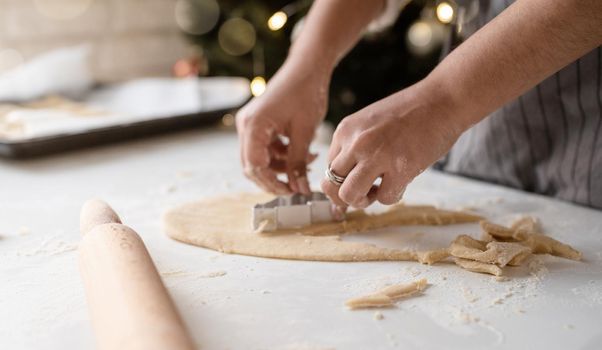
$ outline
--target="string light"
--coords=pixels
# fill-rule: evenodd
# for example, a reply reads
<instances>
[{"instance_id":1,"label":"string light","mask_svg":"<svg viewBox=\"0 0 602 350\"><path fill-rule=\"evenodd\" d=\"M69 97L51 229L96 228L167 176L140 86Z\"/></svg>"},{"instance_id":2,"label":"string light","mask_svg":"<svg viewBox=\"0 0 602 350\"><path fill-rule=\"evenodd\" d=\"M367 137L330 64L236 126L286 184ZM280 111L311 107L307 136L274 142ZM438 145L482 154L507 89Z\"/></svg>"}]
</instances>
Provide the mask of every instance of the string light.
<instances>
[{"instance_id":1,"label":"string light","mask_svg":"<svg viewBox=\"0 0 602 350\"><path fill-rule=\"evenodd\" d=\"M261 76L257 76L251 81L250 86L251 92L253 96L257 97L261 95L265 92L266 87L266 83L265 79Z\"/></svg>"},{"instance_id":2,"label":"string light","mask_svg":"<svg viewBox=\"0 0 602 350\"><path fill-rule=\"evenodd\" d=\"M268 20L267 24L269 29L273 31L277 31L284 27L288 19L288 15L283 11L278 11L273 14Z\"/></svg>"},{"instance_id":3,"label":"string light","mask_svg":"<svg viewBox=\"0 0 602 350\"><path fill-rule=\"evenodd\" d=\"M440 2L436 8L436 16L438 20L442 23L447 24L451 23L454 18L455 14L454 8L453 7L450 3L446 2Z\"/></svg>"}]
</instances>

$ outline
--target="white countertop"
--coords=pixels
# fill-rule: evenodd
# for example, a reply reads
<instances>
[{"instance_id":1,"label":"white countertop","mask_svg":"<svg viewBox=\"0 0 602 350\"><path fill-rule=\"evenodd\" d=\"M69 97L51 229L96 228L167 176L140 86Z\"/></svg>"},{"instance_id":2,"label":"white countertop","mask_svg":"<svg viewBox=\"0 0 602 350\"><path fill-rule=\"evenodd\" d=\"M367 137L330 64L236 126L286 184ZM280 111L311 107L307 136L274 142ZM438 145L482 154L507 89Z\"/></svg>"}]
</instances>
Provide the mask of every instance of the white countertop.
<instances>
[{"instance_id":1,"label":"white countertop","mask_svg":"<svg viewBox=\"0 0 602 350\"><path fill-rule=\"evenodd\" d=\"M584 252L584 262L575 262L547 256L542 258L547 268L531 271L527 267L511 270L512 280L500 283L489 276L467 272L451 264L427 266L412 262L337 263L286 261L226 255L172 241L162 233L161 214L166 208L207 195L255 189L241 174L235 133L223 129L182 133L24 162L0 161L0 349L93 349L93 340L77 265L78 219L80 206L90 197L101 197L112 205L125 222L140 233L197 343L203 349L477 349L487 348L508 349L540 348L553 349L599 349L602 343L602 212L512 190L433 172L426 172L409 187L405 200L410 203L429 203L448 208L471 207L503 224L524 213L539 216L547 233ZM390 284L426 277L431 285L422 296L401 301L395 308L383 310L384 320L374 320L374 311L348 311L343 305L345 300ZM476 225L459 225L440 228L408 227L346 239L360 239L392 246L443 247L459 233L479 233ZM313 167L312 182L317 185L325 165L325 145L318 145L321 156Z\"/></svg>"}]
</instances>

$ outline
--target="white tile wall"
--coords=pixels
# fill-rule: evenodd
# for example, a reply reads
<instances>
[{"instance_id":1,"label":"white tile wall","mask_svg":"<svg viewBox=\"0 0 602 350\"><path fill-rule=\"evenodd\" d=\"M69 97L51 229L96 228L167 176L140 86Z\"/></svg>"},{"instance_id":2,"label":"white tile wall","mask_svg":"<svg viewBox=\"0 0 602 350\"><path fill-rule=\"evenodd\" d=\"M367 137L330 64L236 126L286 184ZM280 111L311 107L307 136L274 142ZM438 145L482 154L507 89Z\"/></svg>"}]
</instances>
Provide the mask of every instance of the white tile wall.
<instances>
[{"instance_id":1,"label":"white tile wall","mask_svg":"<svg viewBox=\"0 0 602 350\"><path fill-rule=\"evenodd\" d=\"M190 48L176 25L174 10L177 0L0 0L0 53L6 49L17 50L26 59L53 48L88 43L92 44L94 49L93 64L96 76L102 81L117 81L142 76L166 76L171 74L171 68L176 59L190 55ZM51 9L66 5L68 9L84 9L79 16L69 19L57 19L43 13L49 5ZM58 15L70 13L67 11L58 11Z\"/></svg>"}]
</instances>

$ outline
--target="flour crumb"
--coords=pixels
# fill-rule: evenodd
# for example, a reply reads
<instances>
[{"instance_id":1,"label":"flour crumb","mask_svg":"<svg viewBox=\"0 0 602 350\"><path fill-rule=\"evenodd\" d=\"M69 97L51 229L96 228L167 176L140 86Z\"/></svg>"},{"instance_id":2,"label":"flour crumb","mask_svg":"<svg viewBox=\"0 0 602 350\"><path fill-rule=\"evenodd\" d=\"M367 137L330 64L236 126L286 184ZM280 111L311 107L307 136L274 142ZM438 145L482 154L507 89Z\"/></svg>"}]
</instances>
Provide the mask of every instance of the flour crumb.
<instances>
[{"instance_id":1,"label":"flour crumb","mask_svg":"<svg viewBox=\"0 0 602 350\"><path fill-rule=\"evenodd\" d=\"M491 303L492 305L501 304L503 303L503 299L498 297L498 298L493 299Z\"/></svg>"},{"instance_id":2,"label":"flour crumb","mask_svg":"<svg viewBox=\"0 0 602 350\"><path fill-rule=\"evenodd\" d=\"M54 240L50 238L45 241L41 243L39 247L31 250L25 251L19 251L15 254L18 256L24 256L28 257L37 256L55 256L74 251L78 248L77 244L71 243L66 242L61 240Z\"/></svg>"},{"instance_id":3,"label":"flour crumb","mask_svg":"<svg viewBox=\"0 0 602 350\"><path fill-rule=\"evenodd\" d=\"M380 312L375 312L373 316L373 319L376 320L382 320L384 319L384 315Z\"/></svg>"},{"instance_id":4,"label":"flour crumb","mask_svg":"<svg viewBox=\"0 0 602 350\"><path fill-rule=\"evenodd\" d=\"M228 273L227 272L222 270L222 271L209 272L209 273L199 275L200 277L205 278L212 278L224 276Z\"/></svg>"},{"instance_id":5,"label":"flour crumb","mask_svg":"<svg viewBox=\"0 0 602 350\"><path fill-rule=\"evenodd\" d=\"M179 270L175 270L161 271L160 274L161 276L170 277L176 277L195 276L201 278L211 278L220 277L225 275L228 273L225 271L217 271L205 273L193 272L189 272L181 270L177 269Z\"/></svg>"},{"instance_id":6,"label":"flour crumb","mask_svg":"<svg viewBox=\"0 0 602 350\"><path fill-rule=\"evenodd\" d=\"M541 280L547 275L548 271L543 262L540 258L537 257L535 258L529 262L528 266L530 273L530 275L537 279L537 280Z\"/></svg>"},{"instance_id":7,"label":"flour crumb","mask_svg":"<svg viewBox=\"0 0 602 350\"><path fill-rule=\"evenodd\" d=\"M463 323L467 324L480 321L480 317L476 317L468 313L463 311L459 311L456 315L456 318Z\"/></svg>"},{"instance_id":8,"label":"flour crumb","mask_svg":"<svg viewBox=\"0 0 602 350\"><path fill-rule=\"evenodd\" d=\"M469 289L465 287L462 287L463 296L467 302L472 303L476 302L479 298L478 296L475 296L473 292Z\"/></svg>"},{"instance_id":9,"label":"flour crumb","mask_svg":"<svg viewBox=\"0 0 602 350\"><path fill-rule=\"evenodd\" d=\"M504 276L493 276L493 279L498 282L505 282L511 280L508 277Z\"/></svg>"},{"instance_id":10,"label":"flour crumb","mask_svg":"<svg viewBox=\"0 0 602 350\"><path fill-rule=\"evenodd\" d=\"M20 228L19 226L18 233L20 235L27 235L31 233L31 229L29 227L25 226L21 226Z\"/></svg>"},{"instance_id":11,"label":"flour crumb","mask_svg":"<svg viewBox=\"0 0 602 350\"><path fill-rule=\"evenodd\" d=\"M185 271L181 270L170 270L168 271L161 271L160 274L162 276L168 277L175 276L184 276L188 274Z\"/></svg>"},{"instance_id":12,"label":"flour crumb","mask_svg":"<svg viewBox=\"0 0 602 350\"><path fill-rule=\"evenodd\" d=\"M272 293L268 290L263 290L262 289L261 294L269 294Z\"/></svg>"}]
</instances>

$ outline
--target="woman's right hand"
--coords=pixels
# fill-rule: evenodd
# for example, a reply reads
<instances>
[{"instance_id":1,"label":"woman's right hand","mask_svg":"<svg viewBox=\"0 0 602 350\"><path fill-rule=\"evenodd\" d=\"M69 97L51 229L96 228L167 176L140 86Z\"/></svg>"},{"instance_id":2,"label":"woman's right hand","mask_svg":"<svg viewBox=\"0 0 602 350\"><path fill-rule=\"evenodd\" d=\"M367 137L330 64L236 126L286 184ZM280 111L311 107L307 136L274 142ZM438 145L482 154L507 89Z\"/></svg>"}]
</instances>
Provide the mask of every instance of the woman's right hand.
<instances>
[{"instance_id":1,"label":"woman's right hand","mask_svg":"<svg viewBox=\"0 0 602 350\"><path fill-rule=\"evenodd\" d=\"M316 156L309 153L309 147L316 129L325 116L328 104L328 90L331 72L322 70L318 67L309 67L299 64L286 62L269 83L264 94L254 98L236 114L236 123L240 141L240 154L245 175L265 191L277 194L302 193L309 194L310 188L307 177L307 166ZM280 173L287 173L288 182L280 181L277 176Z\"/></svg>"}]
</instances>

